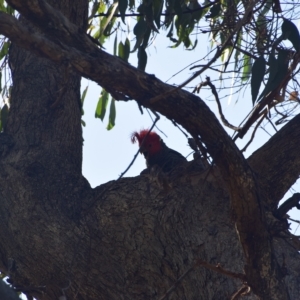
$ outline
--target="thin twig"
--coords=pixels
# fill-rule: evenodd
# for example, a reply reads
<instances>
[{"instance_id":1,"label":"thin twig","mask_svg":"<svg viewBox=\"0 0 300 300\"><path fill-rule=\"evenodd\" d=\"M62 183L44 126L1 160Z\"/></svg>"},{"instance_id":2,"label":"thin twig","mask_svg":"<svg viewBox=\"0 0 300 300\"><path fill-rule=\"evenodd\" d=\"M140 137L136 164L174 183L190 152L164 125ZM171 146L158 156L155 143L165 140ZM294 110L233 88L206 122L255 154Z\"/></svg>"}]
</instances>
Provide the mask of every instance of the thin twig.
<instances>
[{"instance_id":1,"label":"thin twig","mask_svg":"<svg viewBox=\"0 0 300 300\"><path fill-rule=\"evenodd\" d=\"M206 268L225 275L229 276L229 277L241 280L242 282L246 282L246 275L241 273L236 273L223 269L219 263L215 266L206 262L202 260L198 259L187 271L183 273L167 291L159 300L163 300L167 298L175 289L179 284L195 267L199 266L203 266Z\"/></svg>"},{"instance_id":2,"label":"thin twig","mask_svg":"<svg viewBox=\"0 0 300 300\"><path fill-rule=\"evenodd\" d=\"M150 111L149 113L149 110L154 113L151 109L146 108L146 110L152 122L154 122L153 116L152 118ZM156 130L160 132L162 134L167 138L168 136L157 126L155 126ZM156 117L156 112L155 115Z\"/></svg>"},{"instance_id":3,"label":"thin twig","mask_svg":"<svg viewBox=\"0 0 300 300\"><path fill-rule=\"evenodd\" d=\"M203 145L199 137L194 135L192 135L193 138L201 153L206 161L208 161L208 153L207 149Z\"/></svg>"},{"instance_id":4,"label":"thin twig","mask_svg":"<svg viewBox=\"0 0 300 300\"><path fill-rule=\"evenodd\" d=\"M234 293L230 299L231 300L236 300L241 296L243 296L249 293L250 293L251 289L248 285L244 285L235 293Z\"/></svg>"},{"instance_id":5,"label":"thin twig","mask_svg":"<svg viewBox=\"0 0 300 300\"><path fill-rule=\"evenodd\" d=\"M227 46L231 41L233 37L240 29L248 19L249 18L249 14L253 9L253 7L259 2L257 1L252 1L249 5L245 11L243 18L239 20L237 24L235 29L229 34L227 38L221 47L218 47L216 52L213 58L201 69L177 87L170 90L164 93L154 97L150 99L150 103L152 104L158 101L176 91L182 88L196 78L212 65L221 55Z\"/></svg>"},{"instance_id":6,"label":"thin twig","mask_svg":"<svg viewBox=\"0 0 300 300\"><path fill-rule=\"evenodd\" d=\"M120 180L127 172L133 164L139 154L140 148L141 147L142 147L144 142L147 138L150 133L160 118L158 114L154 111L152 111L156 118L155 119L150 129L144 138L139 148L139 149L136 154L135 154L133 159L129 165L124 172L123 171L117 180Z\"/></svg>"},{"instance_id":7,"label":"thin twig","mask_svg":"<svg viewBox=\"0 0 300 300\"><path fill-rule=\"evenodd\" d=\"M235 46L235 49L244 54L250 57L255 60L259 58L258 57L247 51L237 46Z\"/></svg>"},{"instance_id":8,"label":"thin twig","mask_svg":"<svg viewBox=\"0 0 300 300\"><path fill-rule=\"evenodd\" d=\"M189 70L190 70L197 68L206 66L202 64L201 64L199 65L195 65L189 68ZM220 72L220 70L213 67L209 67L208 69L209 69L216 72ZM229 71L222 71L222 73L231 73L235 70L231 70Z\"/></svg>"},{"instance_id":9,"label":"thin twig","mask_svg":"<svg viewBox=\"0 0 300 300\"><path fill-rule=\"evenodd\" d=\"M254 138L256 132L258 128L267 114L267 110L266 109L264 114L263 114L261 118L257 123L251 135L251 137L247 144L244 147L241 151L242 152L246 151L246 150L248 147L252 142Z\"/></svg>"},{"instance_id":10,"label":"thin twig","mask_svg":"<svg viewBox=\"0 0 300 300\"><path fill-rule=\"evenodd\" d=\"M266 117L266 118L269 122L275 131L276 132L278 132L277 128L276 128L271 119L267 116Z\"/></svg>"},{"instance_id":11,"label":"thin twig","mask_svg":"<svg viewBox=\"0 0 300 300\"><path fill-rule=\"evenodd\" d=\"M293 219L289 217L287 219L293 222L300 224L300 221L298 220Z\"/></svg>"},{"instance_id":12,"label":"thin twig","mask_svg":"<svg viewBox=\"0 0 300 300\"><path fill-rule=\"evenodd\" d=\"M172 287L168 289L166 293L160 298L159 299L159 300L163 300L167 298L175 289L184 278L185 277L196 267L196 264L195 264L191 267L176 280Z\"/></svg>"},{"instance_id":13,"label":"thin twig","mask_svg":"<svg viewBox=\"0 0 300 300\"><path fill-rule=\"evenodd\" d=\"M198 85L197 88L195 88L193 92L196 90L197 90L198 93L199 91L202 86L206 86L208 85L211 89L217 103L218 109L219 114L222 121L224 125L228 127L233 130L238 131L242 128L238 127L237 127L229 123L225 117L222 111L222 107L215 87L212 83L211 84L210 77L206 77L206 81Z\"/></svg>"},{"instance_id":14,"label":"thin twig","mask_svg":"<svg viewBox=\"0 0 300 300\"><path fill-rule=\"evenodd\" d=\"M178 125L174 120L171 120L172 124L179 129L186 138L188 138L188 136Z\"/></svg>"},{"instance_id":15,"label":"thin twig","mask_svg":"<svg viewBox=\"0 0 300 300\"><path fill-rule=\"evenodd\" d=\"M282 204L280 206L275 213L274 213L276 217L280 218L280 219L284 217L288 211L295 207L298 209L300 209L300 193L294 193L293 196L288 199Z\"/></svg>"},{"instance_id":16,"label":"thin twig","mask_svg":"<svg viewBox=\"0 0 300 300\"><path fill-rule=\"evenodd\" d=\"M232 272L221 267L221 266L219 263L215 266L202 260L198 259L196 263L197 266L203 266L206 268L214 271L225 275L232 278L236 279L240 279L242 282L246 282L247 280L246 276L245 274Z\"/></svg>"},{"instance_id":17,"label":"thin twig","mask_svg":"<svg viewBox=\"0 0 300 300\"><path fill-rule=\"evenodd\" d=\"M118 7L119 2L118 4L118 2L114 2L112 5L112 9L110 13L111 14L107 14L107 19L105 23L101 29L100 31L100 35L104 32L107 26L113 17L113 16L115 12Z\"/></svg>"}]
</instances>

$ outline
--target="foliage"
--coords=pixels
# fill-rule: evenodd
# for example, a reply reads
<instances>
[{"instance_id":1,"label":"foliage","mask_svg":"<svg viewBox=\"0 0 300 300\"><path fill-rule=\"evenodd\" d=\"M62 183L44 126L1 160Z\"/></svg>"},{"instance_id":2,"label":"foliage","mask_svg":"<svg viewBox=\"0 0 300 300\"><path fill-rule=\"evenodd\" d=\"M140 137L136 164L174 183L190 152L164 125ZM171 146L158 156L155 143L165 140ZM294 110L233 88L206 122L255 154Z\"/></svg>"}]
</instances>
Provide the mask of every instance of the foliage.
<instances>
[{"instance_id":1,"label":"foliage","mask_svg":"<svg viewBox=\"0 0 300 300\"><path fill-rule=\"evenodd\" d=\"M294 3L285 3L271 0L257 1L251 7L247 1L237 0L221 0L211 1L205 0L201 3L196 0L143 0L139 2L132 0L111 1L107 0L90 0L90 7L88 33L102 45L106 43L109 37L114 36L114 47L113 54L128 62L131 54L136 53L138 61L137 66L140 70L145 70L147 65L147 52L158 34L165 33L171 44L171 48L176 48L181 45L187 50L195 49L198 45L198 39L205 37L210 39L211 51L207 55L207 65L194 66L195 75L186 81L186 83L197 77L209 68L219 72L218 78L223 82L220 100L229 94L225 91L230 90L230 95L238 95L250 85L253 105L262 102L274 108L274 112L270 115L275 124L280 124L297 112L298 106L293 102L289 101L289 95L294 94L298 89L297 76L299 72L296 68L297 53L300 48L300 37L299 32L292 20L298 18L299 11ZM108 91L102 91L96 110L95 115L103 121L106 113L106 107L111 101L109 119L107 128L111 129L115 123L115 101ZM2 99L9 98L8 88L10 83L8 73L5 69L9 45L9 41L3 39L0 45L1 74L3 79ZM13 14L16 13L2 0L0 4L0 10ZM258 120L254 119L245 127L249 127ZM259 107L259 115L264 107ZM284 12L280 7L284 5Z\"/></svg>"},{"instance_id":2,"label":"foliage","mask_svg":"<svg viewBox=\"0 0 300 300\"><path fill-rule=\"evenodd\" d=\"M3 37L0 37L0 95L2 99L2 105L0 99L0 133L5 125L8 113L9 108L8 103L7 104L9 98L10 92L10 77L8 76L8 72L6 67L7 65L7 57L10 44L10 42L7 38ZM4 12L10 15L15 15L15 10L8 6L4 0L0 0L0 11Z\"/></svg>"},{"instance_id":3,"label":"foliage","mask_svg":"<svg viewBox=\"0 0 300 300\"><path fill-rule=\"evenodd\" d=\"M224 86L223 93L227 88L237 95L251 83L252 102L261 101L279 86L274 99L285 99L287 94L297 91L297 81L293 81L293 86L289 86L289 81L284 80L289 74L293 73L291 77L295 78L294 70L287 71L300 47L300 39L298 29L290 19L297 18L297 12L294 8L294 4L286 3L284 13L276 1L273 6L272 0L258 1L252 8L248 8L248 2L239 0L207 1L200 3L196 0L185 1L175 0L145 0L138 3L126 0L112 3L95 0L92 6L90 21L90 33L102 43L106 41L107 37L114 34L116 40L121 39L118 45L118 56L127 61L132 53L137 52L138 68L145 70L147 62L147 49L158 34L165 30L167 38L172 42L172 49L182 45L188 50L194 49L198 44L198 39L207 34L211 41L211 54L216 53L209 63L211 69L218 69ZM281 123L283 117L287 118L297 111L298 107L288 101L280 101L271 105L280 113L275 112L272 117L276 122ZM131 32L135 36L134 43L129 39ZM203 68L195 73L199 76L207 67ZM227 84L231 77L236 79ZM291 42L292 46L284 42L284 40ZM232 73L233 76L223 76ZM124 32L127 32L124 40ZM132 24L133 19L136 23Z\"/></svg>"}]
</instances>

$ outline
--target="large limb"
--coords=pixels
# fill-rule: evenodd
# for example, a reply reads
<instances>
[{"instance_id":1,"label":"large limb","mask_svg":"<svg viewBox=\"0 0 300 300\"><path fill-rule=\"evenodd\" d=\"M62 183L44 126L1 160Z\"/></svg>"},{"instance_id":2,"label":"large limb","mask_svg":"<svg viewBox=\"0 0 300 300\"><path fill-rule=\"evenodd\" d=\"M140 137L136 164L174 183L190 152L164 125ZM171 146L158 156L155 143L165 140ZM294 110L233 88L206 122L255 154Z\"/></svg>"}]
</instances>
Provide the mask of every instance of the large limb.
<instances>
[{"instance_id":1,"label":"large limb","mask_svg":"<svg viewBox=\"0 0 300 300\"><path fill-rule=\"evenodd\" d=\"M273 210L276 209L279 202L288 190L296 181L299 177L300 164L299 149L300 127L300 116L298 115L289 122L280 130L267 142L259 149L251 155L248 159L249 164L256 173L261 184L268 198L268 201Z\"/></svg>"}]
</instances>

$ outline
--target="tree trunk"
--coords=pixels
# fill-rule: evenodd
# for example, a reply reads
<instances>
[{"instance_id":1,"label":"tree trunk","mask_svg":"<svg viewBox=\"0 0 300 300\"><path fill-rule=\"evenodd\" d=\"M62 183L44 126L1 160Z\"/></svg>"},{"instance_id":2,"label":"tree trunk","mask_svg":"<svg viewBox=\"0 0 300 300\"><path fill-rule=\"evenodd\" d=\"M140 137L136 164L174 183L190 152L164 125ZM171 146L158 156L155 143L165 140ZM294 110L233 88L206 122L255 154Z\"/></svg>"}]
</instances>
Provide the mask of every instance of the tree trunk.
<instances>
[{"instance_id":1,"label":"tree trunk","mask_svg":"<svg viewBox=\"0 0 300 300\"><path fill-rule=\"evenodd\" d=\"M0 217L0 269L9 276L13 286L38 299L52 300L64 295L69 299L206 299L228 299L247 283L261 299L298 299L300 292L300 272L299 255L288 236L286 221L275 219L272 214L284 190L288 189L295 180L299 164L298 158L281 166L281 174L287 174L284 181L277 183L277 159L274 153L280 140L284 150L291 146L290 153L298 153L298 146L287 138L300 133L294 127L300 123L299 116L290 123L269 142L246 162L206 106L196 97L181 91L171 97L169 103L142 103L183 124L192 133L197 133L198 122L202 136L216 163L207 170L192 174L187 167L181 170L181 176L167 176L169 189L156 183L151 176L141 176L113 181L92 189L81 174L82 148L80 93L80 77L74 70L72 61L65 59L56 64L16 45L12 45L10 53L13 81L9 119L4 133L0 134ZM86 24L88 2L83 0L71 1L48 1L84 32ZM129 82L135 76L153 86L153 93L160 94L160 89L167 88L157 80L132 69L127 76ZM124 81L117 84L112 80L111 89L134 94L140 99L143 94ZM189 121L183 117L188 111L178 110L172 101L183 107L181 100L190 101ZM123 72L130 68L116 59L107 56L111 63ZM21 23L33 32L44 32L42 27L37 27L22 18ZM97 79L107 86L111 73L98 75ZM276 158L265 166L260 165L270 153ZM89 49L90 45L83 40L76 51ZM211 122L199 121L198 109ZM209 268L219 263L218 272ZM276 187L278 196L272 194L272 186ZM248 293L248 299L255 299L254 293ZM144 94L149 92L146 85L142 85ZM216 138L215 134L220 134L222 143ZM93 53L93 60L98 53L96 48ZM38 16L31 22L40 22ZM95 76L92 69L88 76ZM292 170L292 175L288 175L288 170Z\"/></svg>"}]
</instances>

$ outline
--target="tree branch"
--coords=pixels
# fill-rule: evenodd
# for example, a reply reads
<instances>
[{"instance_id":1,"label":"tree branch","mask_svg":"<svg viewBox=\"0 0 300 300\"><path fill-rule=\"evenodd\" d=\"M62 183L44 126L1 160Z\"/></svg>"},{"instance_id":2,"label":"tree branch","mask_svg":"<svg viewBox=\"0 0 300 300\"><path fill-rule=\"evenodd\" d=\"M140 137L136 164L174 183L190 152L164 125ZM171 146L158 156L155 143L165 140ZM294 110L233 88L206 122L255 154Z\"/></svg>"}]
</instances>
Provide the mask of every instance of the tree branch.
<instances>
[{"instance_id":1,"label":"tree branch","mask_svg":"<svg viewBox=\"0 0 300 300\"><path fill-rule=\"evenodd\" d=\"M209 77L206 77L206 81L201 83L194 89L193 94L196 90L198 94L202 86L206 86L208 85L211 89L217 103L219 114L222 121L224 125L233 130L238 131L240 130L240 127L237 127L229 123L225 117L222 111L222 107L220 102L218 94L215 87L211 82Z\"/></svg>"},{"instance_id":2,"label":"tree branch","mask_svg":"<svg viewBox=\"0 0 300 300\"><path fill-rule=\"evenodd\" d=\"M248 159L249 164L256 173L261 184L266 194L269 204L273 211L275 211L279 202L287 191L296 181L299 177L300 162L299 151L300 127L300 116L298 115L290 121L275 134L271 137L269 141L251 155Z\"/></svg>"},{"instance_id":3,"label":"tree branch","mask_svg":"<svg viewBox=\"0 0 300 300\"><path fill-rule=\"evenodd\" d=\"M284 218L288 211L295 207L298 209L300 209L300 193L295 193L293 196L288 199L282 204L280 206L275 213L275 216L279 218Z\"/></svg>"}]
</instances>

